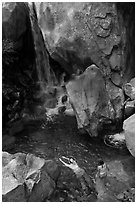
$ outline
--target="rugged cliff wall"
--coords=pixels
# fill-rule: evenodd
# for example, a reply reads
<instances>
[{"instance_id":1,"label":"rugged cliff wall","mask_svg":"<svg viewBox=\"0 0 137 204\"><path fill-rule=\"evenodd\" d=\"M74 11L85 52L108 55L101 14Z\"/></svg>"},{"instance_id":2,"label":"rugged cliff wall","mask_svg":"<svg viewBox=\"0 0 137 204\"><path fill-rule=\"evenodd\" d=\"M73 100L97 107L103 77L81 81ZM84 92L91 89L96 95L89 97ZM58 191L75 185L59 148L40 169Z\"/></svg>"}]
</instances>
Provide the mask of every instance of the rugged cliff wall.
<instances>
[{"instance_id":1,"label":"rugged cliff wall","mask_svg":"<svg viewBox=\"0 0 137 204\"><path fill-rule=\"evenodd\" d=\"M100 71L104 82L104 94L107 94L108 100L108 108L111 112L109 120L113 124L115 128L122 128L124 109L125 94L123 90L124 84L134 77L135 73L134 62L134 56L135 52L134 48L135 40L134 32L135 12L135 3L96 3L90 2L86 3L82 2L77 3L71 2L55 2L53 3L43 2L37 3L3 3L2 17L3 49L3 120L5 125L8 121L12 121L22 117L23 110L26 109L32 113L36 112L37 107L42 104L46 104L46 100L50 99L52 104L51 107L55 107L57 102L55 99L57 94L57 86L64 82L74 80L74 76L83 75L88 66L95 64ZM40 115L43 106L41 106L38 111ZM101 110L96 103L96 110ZM108 119L108 115L103 114L103 117ZM95 86L90 86L91 89ZM90 92L89 87L87 92ZM96 120L100 119L97 116ZM103 128L105 125L109 126L104 123ZM94 81L94 84L98 82Z\"/></svg>"}]
</instances>

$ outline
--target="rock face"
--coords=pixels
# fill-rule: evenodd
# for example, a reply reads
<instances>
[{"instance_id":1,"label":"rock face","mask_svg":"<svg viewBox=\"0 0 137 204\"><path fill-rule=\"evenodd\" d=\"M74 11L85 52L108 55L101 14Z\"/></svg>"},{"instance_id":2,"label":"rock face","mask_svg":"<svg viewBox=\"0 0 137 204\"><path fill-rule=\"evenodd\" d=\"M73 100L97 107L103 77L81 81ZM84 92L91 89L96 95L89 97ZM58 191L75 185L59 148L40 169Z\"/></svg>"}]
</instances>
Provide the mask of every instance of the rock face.
<instances>
[{"instance_id":1,"label":"rock face","mask_svg":"<svg viewBox=\"0 0 137 204\"><path fill-rule=\"evenodd\" d=\"M125 27L119 24L116 7L116 3L82 3L84 2L77 3L73 2L69 3L64 2L58 3L36 3L36 8L39 24L44 36L46 45L52 57L61 63L64 68L69 73L75 73L77 69L83 70L93 63L102 69L106 75L109 74L111 69L114 71L118 71L121 69L123 57L122 54L122 50L119 49L119 45L122 40L124 44ZM108 61L105 57L110 56Z\"/></svg>"},{"instance_id":2,"label":"rock face","mask_svg":"<svg viewBox=\"0 0 137 204\"><path fill-rule=\"evenodd\" d=\"M17 153L13 155L10 154L6 152L3 152L2 165L3 165L2 174L3 178L2 179L2 198L4 202L40 202L49 197L53 192L55 188L55 181L56 181L58 177L60 172L58 167L56 163L54 161L50 160L45 160L35 156L31 154Z\"/></svg>"},{"instance_id":3,"label":"rock face","mask_svg":"<svg viewBox=\"0 0 137 204\"><path fill-rule=\"evenodd\" d=\"M99 128L104 124L108 124L112 122L117 114L112 105L107 91L106 88L104 79L102 74L99 68L98 69L95 65L91 65L93 66L88 67L84 73L68 83L66 87L67 89L68 94L70 98L70 101L75 112L79 128L85 128L91 136L97 136Z\"/></svg>"},{"instance_id":4,"label":"rock face","mask_svg":"<svg viewBox=\"0 0 137 204\"><path fill-rule=\"evenodd\" d=\"M35 3L38 20L41 29L44 37L46 46L51 56L60 63L65 71L70 74L75 73L79 70L83 71L92 64L96 64L99 68L103 70L104 76L109 75L114 84L122 86L121 85L123 82L131 79L131 75L133 78L134 72L134 16L135 8L134 3L129 4L92 2L57 2L51 3L42 2L40 3ZM133 25L130 23L133 22Z\"/></svg>"},{"instance_id":5,"label":"rock face","mask_svg":"<svg viewBox=\"0 0 137 204\"><path fill-rule=\"evenodd\" d=\"M96 102L90 103L91 112L96 113L90 122L81 122L77 116L79 127L92 124L92 128L85 129L92 129L94 135L96 135L99 124L106 124L111 121L122 124L123 120L123 107L124 97L122 88L124 83L128 81L125 75L130 72L130 68L126 73L126 61L131 49L130 44L132 38L133 28L129 38L128 26L130 27L129 19L126 27L126 20L124 16L127 10L121 13L122 6L118 8L117 3L69 2L55 2L21 3L7 3L3 3L2 18L3 22L3 40L6 42L7 50L4 54L9 58L7 64L4 62L8 59L3 58L3 100L4 103L3 114L5 122L13 121L21 117L22 107L35 115L35 109L42 114L44 108L55 108L57 104L56 95L57 90L54 86L58 86L59 82L55 75L60 79L61 75L65 76L62 81L68 81L72 75L80 74L84 72L88 66L95 64L101 71L105 86L102 93L106 98L106 94L109 102L106 108L96 105L100 108L94 112ZM89 101L91 97L89 93L87 100ZM130 63L134 60L129 60L128 68ZM101 108L101 116L98 115ZM9 48L13 48L9 53ZM129 77L134 74L128 74ZM95 100L98 101L94 94ZM132 73L134 67L132 65ZM134 5L131 6L134 10ZM18 93L15 96L14 92Z\"/></svg>"},{"instance_id":6,"label":"rock face","mask_svg":"<svg viewBox=\"0 0 137 204\"><path fill-rule=\"evenodd\" d=\"M129 117L129 118L124 121L123 130L124 128L125 134L125 135L127 147L131 154L135 157L135 114Z\"/></svg>"},{"instance_id":7,"label":"rock face","mask_svg":"<svg viewBox=\"0 0 137 204\"><path fill-rule=\"evenodd\" d=\"M103 74L105 81L107 93L113 107L113 113L111 113L114 117L109 118L114 118L122 124L123 118L123 108L124 96L122 88L123 82L123 75L125 72L125 55L124 51L126 44L126 29L124 23L123 18L119 10L117 12L117 5L114 3L67 3L61 2L63 3L35 3L36 11L38 19L39 25L42 31L46 46L52 58L59 62L62 67L66 73L70 75L79 73L83 72L89 66L93 64L97 65ZM108 104L108 109L110 109Z\"/></svg>"}]
</instances>

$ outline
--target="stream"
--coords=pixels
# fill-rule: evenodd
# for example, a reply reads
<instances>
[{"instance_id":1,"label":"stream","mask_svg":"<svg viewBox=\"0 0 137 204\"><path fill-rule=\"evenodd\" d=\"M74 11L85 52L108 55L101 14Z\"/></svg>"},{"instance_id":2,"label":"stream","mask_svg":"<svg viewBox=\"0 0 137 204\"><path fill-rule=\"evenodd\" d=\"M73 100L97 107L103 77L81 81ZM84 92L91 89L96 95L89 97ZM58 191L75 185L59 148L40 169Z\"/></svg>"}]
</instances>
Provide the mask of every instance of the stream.
<instances>
[{"instance_id":1,"label":"stream","mask_svg":"<svg viewBox=\"0 0 137 204\"><path fill-rule=\"evenodd\" d=\"M46 160L52 159L58 164L61 173L56 184L56 188L53 195L44 201L55 202L98 202L97 190L92 190L88 196L83 196L81 185L79 180L73 172L73 171L62 164L59 159L63 156L68 157L72 157L77 163L91 178L94 182L97 173L98 161L101 159L112 167L113 176L116 175L116 178L111 179L111 183L107 191L104 201L116 201L113 194L121 192L127 189L135 189L135 159L130 153L126 147L120 149L108 146L104 143L103 134L92 139L87 133L80 133L75 116L65 115L62 110L65 106L65 102L56 106L61 93L66 94L66 83L74 78L86 69L89 65L96 64L104 72L104 76L99 78L100 75L89 83L90 86L80 87L86 92L79 91L82 97L83 93L90 92L88 100L90 102L87 107L94 109L95 104L97 109L91 113L96 114L96 110L100 110L102 113L97 114L109 118L106 110L102 111L104 106L109 108L110 104L102 97L106 92L113 102L114 110L114 114L121 113L121 106L124 102L124 97L123 90L118 87L123 87L124 82L134 74L134 45L134 15L130 15L134 8L134 4L129 10L128 5L123 8L123 4L119 6L118 14L115 10L113 14L108 5L93 4L87 14L86 10L87 5L83 7L78 7L79 11L71 9L64 13L67 7L62 8L59 4L60 10L57 9L58 18L62 23L55 24L51 30L44 32L40 25L40 18L47 22L42 16L46 10L38 16L37 5L31 2L27 4L25 3L22 8L28 15L24 14L25 18L24 23L25 34L21 40L26 45L22 48L23 55L17 55L17 60L15 54L13 39L10 39L13 44L9 43L5 43L7 47L7 51L3 51L5 58L5 62L3 59L3 70L5 71L3 75L4 94L3 101L3 118L4 129L9 128L3 134L3 139L5 147L3 150L12 154L20 152L25 153L30 153ZM15 26L15 37L24 17L20 11L14 10L8 14L6 9L5 14L11 16L8 21L4 20L6 33L11 28ZM55 108L60 108L59 115L56 115L53 120L47 120L45 115L45 109L51 110ZM26 113L30 116L36 113L36 118L23 119L22 113ZM50 38L49 42L44 40L45 33L50 33ZM32 51L26 51L31 41L33 47ZM96 86L98 82L107 85L103 90L101 86ZM92 20L91 29L87 28L87 22ZM13 145L10 145L10 137L14 140ZM51 41L54 47L47 46ZM98 93L91 92L95 87ZM95 40L94 38L94 30L97 32ZM111 81L108 81L107 77L111 75ZM98 182L98 189L103 190ZM62 20L62 16L66 15L70 14ZM105 102L99 104L99 99ZM18 23L18 14L21 21ZM124 14L119 15L122 10ZM39 116L44 118L38 118L37 111ZM95 6L95 11L91 8ZM76 19L72 19L74 14ZM71 17L72 25L69 21ZM17 23L14 22L17 17ZM70 43L67 38L71 39ZM127 58L128 63L124 60ZM92 15L90 19L90 11ZM57 45L54 41L58 41ZM55 45L55 53L53 52ZM9 131L10 127L13 131ZM74 24L76 27L74 31ZM104 37L105 41L102 41Z\"/></svg>"},{"instance_id":2,"label":"stream","mask_svg":"<svg viewBox=\"0 0 137 204\"><path fill-rule=\"evenodd\" d=\"M112 161L117 160L124 164L124 161L130 160L130 165L125 163L125 167L127 174L132 175L134 174L134 158L130 154L127 149L120 150L109 147L105 145L101 139L91 138L87 135L81 135L77 128L77 123L75 117L62 115L55 118L53 122L44 122L44 120L34 120L30 121L24 125L24 129L19 133L16 134L16 142L13 148L7 151L10 153L14 153L18 152L31 153L42 158L47 159L51 159L55 160L61 169L61 174L59 178L57 183L57 187L53 195L48 201L59 202L64 201L69 202L80 201L81 191L80 185L73 171L63 165L58 159L62 156L71 157L75 159L80 167L82 167L91 178L95 178L98 160L102 158L104 162L108 162ZM89 200L82 199L82 201L88 201L93 202L97 200L95 191L92 195L91 193ZM131 183L131 187L135 186L134 185L134 177Z\"/></svg>"}]
</instances>

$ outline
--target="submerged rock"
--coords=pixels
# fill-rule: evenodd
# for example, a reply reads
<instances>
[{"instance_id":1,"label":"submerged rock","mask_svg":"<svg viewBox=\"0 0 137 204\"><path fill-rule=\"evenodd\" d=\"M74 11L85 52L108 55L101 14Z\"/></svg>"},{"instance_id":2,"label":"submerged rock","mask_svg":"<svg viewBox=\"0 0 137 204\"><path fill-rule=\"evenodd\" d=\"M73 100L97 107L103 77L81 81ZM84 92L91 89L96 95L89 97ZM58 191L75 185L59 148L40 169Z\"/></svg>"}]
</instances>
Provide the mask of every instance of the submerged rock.
<instances>
[{"instance_id":1,"label":"submerged rock","mask_svg":"<svg viewBox=\"0 0 137 204\"><path fill-rule=\"evenodd\" d=\"M59 175L59 169L55 162L50 160L47 161L41 158L35 156L31 154L19 153L12 155L6 152L3 152L3 158L2 163L3 161L2 178L2 198L4 202L38 202L42 201L50 196L53 192L55 188L55 182L57 179Z\"/></svg>"},{"instance_id":2,"label":"submerged rock","mask_svg":"<svg viewBox=\"0 0 137 204\"><path fill-rule=\"evenodd\" d=\"M98 135L98 131L101 129L104 124L111 124L112 120L113 122L115 118L121 119L121 115L119 113L120 108L118 107L114 109L111 102L109 95L107 91L104 78L102 73L98 67L94 65L88 67L84 73L77 77L73 80L69 82L66 86L67 91L70 98L70 102L75 112L79 128L85 128L91 136L96 136ZM120 98L121 94L118 89L116 93L113 97L115 100L115 95L119 101L119 105L123 99ZM117 96L119 92L120 96ZM116 102L115 105L116 107Z\"/></svg>"}]
</instances>

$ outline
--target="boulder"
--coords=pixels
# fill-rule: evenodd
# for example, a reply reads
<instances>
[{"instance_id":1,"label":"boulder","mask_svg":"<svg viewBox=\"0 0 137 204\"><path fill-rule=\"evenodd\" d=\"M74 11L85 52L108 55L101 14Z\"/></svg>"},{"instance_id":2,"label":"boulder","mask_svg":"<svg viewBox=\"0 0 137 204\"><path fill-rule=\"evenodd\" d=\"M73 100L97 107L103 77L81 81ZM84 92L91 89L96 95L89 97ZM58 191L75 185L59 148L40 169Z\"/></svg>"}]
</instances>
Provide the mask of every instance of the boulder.
<instances>
[{"instance_id":1,"label":"boulder","mask_svg":"<svg viewBox=\"0 0 137 204\"><path fill-rule=\"evenodd\" d=\"M124 121L123 128L125 132L126 143L127 147L131 154L135 157L135 114L131 116Z\"/></svg>"},{"instance_id":2,"label":"boulder","mask_svg":"<svg viewBox=\"0 0 137 204\"><path fill-rule=\"evenodd\" d=\"M19 153L13 154L13 155L6 152L3 152L2 165L3 163L2 172L2 198L4 202L40 202L49 197L53 192L55 188L55 182L57 179L59 175L59 169L57 165L54 161L49 160L47 161L41 158L35 156L31 154ZM49 170L51 170L50 172L49 174Z\"/></svg>"},{"instance_id":3,"label":"boulder","mask_svg":"<svg viewBox=\"0 0 137 204\"><path fill-rule=\"evenodd\" d=\"M49 3L43 2L38 2L40 3L35 3L35 7L37 15L39 26L41 29L45 42L46 47L49 52L51 57L60 64L62 68L67 74L71 76L78 75L83 72L84 72L87 67L94 64L99 68L103 75L105 81L104 81L110 100L112 104L111 109L112 114L118 122L122 126L124 96L123 91L121 87L123 82L122 74L125 70L124 57L124 46L126 41L125 34L125 28L123 24L122 17L118 18L118 16L122 14L117 14L117 8L115 3L108 3L78 2L80 3L74 2L60 2ZM110 109L110 105L108 105L108 109ZM78 117L76 116L78 121L79 121Z\"/></svg>"},{"instance_id":4,"label":"boulder","mask_svg":"<svg viewBox=\"0 0 137 204\"><path fill-rule=\"evenodd\" d=\"M114 120L114 116L116 115L116 111L113 109L109 96L107 92L103 75L98 67L94 65L91 65L91 66L87 68L85 72L71 81L66 85L66 87L70 101L75 112L79 128L85 128L91 136L96 136L98 135L98 131L102 126L102 125L111 123L112 120Z\"/></svg>"},{"instance_id":5,"label":"boulder","mask_svg":"<svg viewBox=\"0 0 137 204\"><path fill-rule=\"evenodd\" d=\"M115 3L77 2L52 2L48 3L44 2L35 3L39 25L42 31L45 41L48 50L51 56L60 63L63 68L68 74L76 73L78 69L84 70L90 65L94 63L103 70L106 75L110 73L111 69L116 70L121 70L121 66L125 67L121 63L123 58L122 53L123 48L124 50L125 38L124 27L117 17L117 11ZM123 43L122 47L120 47L121 40Z\"/></svg>"},{"instance_id":6,"label":"boulder","mask_svg":"<svg viewBox=\"0 0 137 204\"><path fill-rule=\"evenodd\" d=\"M132 100L135 100L135 78L134 78L132 79L131 80L131 81L125 84L124 87L125 94Z\"/></svg>"},{"instance_id":7,"label":"boulder","mask_svg":"<svg viewBox=\"0 0 137 204\"><path fill-rule=\"evenodd\" d=\"M131 101L127 101L125 105L124 116L125 114L125 119L126 119L135 113L135 100Z\"/></svg>"}]
</instances>

